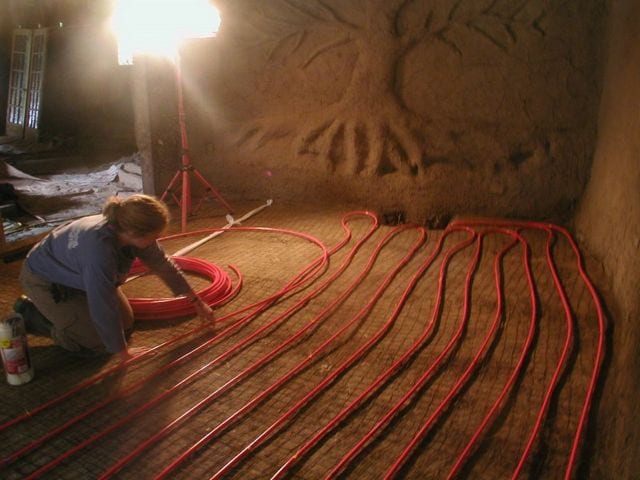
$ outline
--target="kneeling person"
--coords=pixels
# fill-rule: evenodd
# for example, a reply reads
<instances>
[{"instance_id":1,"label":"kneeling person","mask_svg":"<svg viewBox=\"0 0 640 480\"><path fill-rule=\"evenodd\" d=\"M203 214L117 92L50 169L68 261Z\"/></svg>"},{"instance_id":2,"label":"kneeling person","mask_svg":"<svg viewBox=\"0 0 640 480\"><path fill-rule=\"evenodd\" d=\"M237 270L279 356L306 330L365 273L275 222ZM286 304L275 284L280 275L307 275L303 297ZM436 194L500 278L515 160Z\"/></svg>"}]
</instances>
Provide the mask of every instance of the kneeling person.
<instances>
[{"instance_id":1,"label":"kneeling person","mask_svg":"<svg viewBox=\"0 0 640 480\"><path fill-rule=\"evenodd\" d=\"M138 258L165 282L175 295L186 295L193 303L200 317L207 321L213 321L213 314L209 306L196 295L181 271L162 250L157 241L165 232L169 222L169 213L165 204L154 197L138 194L124 199L112 198L105 204L102 214L85 217L56 228L31 249L22 267L20 279L27 296L17 301L15 309L23 314L29 332L49 336L60 346L72 352L95 354L106 353L118 353L123 360L130 357L133 352L127 346L126 335L132 328L134 320L132 308L121 287L135 258Z\"/></svg>"}]
</instances>

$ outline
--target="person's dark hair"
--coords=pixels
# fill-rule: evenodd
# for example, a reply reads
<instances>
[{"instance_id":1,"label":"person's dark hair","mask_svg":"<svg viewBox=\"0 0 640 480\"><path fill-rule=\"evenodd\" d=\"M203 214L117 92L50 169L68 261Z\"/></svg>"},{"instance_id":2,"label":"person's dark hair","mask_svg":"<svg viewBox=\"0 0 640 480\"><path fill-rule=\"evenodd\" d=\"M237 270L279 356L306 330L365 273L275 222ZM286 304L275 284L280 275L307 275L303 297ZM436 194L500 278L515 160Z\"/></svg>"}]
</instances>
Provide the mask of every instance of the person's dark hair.
<instances>
[{"instance_id":1,"label":"person's dark hair","mask_svg":"<svg viewBox=\"0 0 640 480\"><path fill-rule=\"evenodd\" d=\"M154 233L160 233L164 231L168 225L170 220L170 215L167 207L163 202L156 198L148 195L136 194L129 197L123 198L112 197L108 199L103 209L103 214L109 224L113 226L118 232L125 232L134 236L139 237Z\"/></svg>"}]
</instances>

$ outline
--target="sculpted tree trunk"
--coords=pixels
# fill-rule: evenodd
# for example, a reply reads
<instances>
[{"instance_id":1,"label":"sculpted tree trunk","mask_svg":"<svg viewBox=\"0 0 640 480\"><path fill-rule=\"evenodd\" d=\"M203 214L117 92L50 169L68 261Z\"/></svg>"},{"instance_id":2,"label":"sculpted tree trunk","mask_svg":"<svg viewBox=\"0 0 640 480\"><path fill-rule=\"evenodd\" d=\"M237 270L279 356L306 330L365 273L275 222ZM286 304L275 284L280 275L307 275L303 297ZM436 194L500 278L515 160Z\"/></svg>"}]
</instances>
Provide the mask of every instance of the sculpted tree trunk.
<instances>
[{"instance_id":1,"label":"sculpted tree trunk","mask_svg":"<svg viewBox=\"0 0 640 480\"><path fill-rule=\"evenodd\" d=\"M421 147L422 140L417 133L419 129L419 121L411 111L402 103L396 83L397 63L404 55L402 51L406 49L390 30L390 24L378 27L359 29L351 33L355 49L360 52L354 65L350 82L339 102L314 114L307 120L308 130L299 133L297 144L297 153L316 155L326 162L330 169L351 173L382 174L400 170L406 173L415 174L422 168ZM368 51L372 44L377 46L375 53Z\"/></svg>"}]
</instances>

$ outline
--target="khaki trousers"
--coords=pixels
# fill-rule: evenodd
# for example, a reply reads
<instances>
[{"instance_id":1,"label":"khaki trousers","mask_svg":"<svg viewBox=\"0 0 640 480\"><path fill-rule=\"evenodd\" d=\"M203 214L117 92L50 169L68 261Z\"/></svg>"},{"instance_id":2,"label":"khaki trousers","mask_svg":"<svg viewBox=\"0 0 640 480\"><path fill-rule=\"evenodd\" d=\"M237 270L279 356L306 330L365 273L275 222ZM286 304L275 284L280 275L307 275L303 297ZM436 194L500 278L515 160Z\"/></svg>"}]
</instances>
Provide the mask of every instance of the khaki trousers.
<instances>
[{"instance_id":1,"label":"khaki trousers","mask_svg":"<svg viewBox=\"0 0 640 480\"><path fill-rule=\"evenodd\" d=\"M26 294L45 318L53 324L52 337L56 344L72 352L84 353L106 353L105 348L91 319L86 295L84 291L71 289L71 294L65 301L55 302L52 295L52 283L47 279L32 272L24 261L20 275L20 281ZM118 298L122 324L125 331L131 330L133 324L133 313L129 301L118 286ZM86 352L87 348L91 352Z\"/></svg>"}]
</instances>

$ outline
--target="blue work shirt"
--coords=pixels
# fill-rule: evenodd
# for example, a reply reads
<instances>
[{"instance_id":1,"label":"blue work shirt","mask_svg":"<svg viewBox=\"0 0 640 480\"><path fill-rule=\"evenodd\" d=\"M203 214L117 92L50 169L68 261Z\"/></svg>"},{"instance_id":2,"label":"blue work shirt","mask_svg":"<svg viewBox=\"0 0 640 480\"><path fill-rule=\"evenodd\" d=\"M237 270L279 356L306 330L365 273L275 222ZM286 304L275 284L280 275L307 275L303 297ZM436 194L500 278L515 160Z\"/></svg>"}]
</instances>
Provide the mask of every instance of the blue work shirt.
<instances>
[{"instance_id":1,"label":"blue work shirt","mask_svg":"<svg viewBox=\"0 0 640 480\"><path fill-rule=\"evenodd\" d=\"M26 260L28 266L32 272L48 279L54 283L81 290L86 293L91 319L108 352L115 353L124 350L126 346L118 305L117 288L126 280L128 272L136 256L164 281L175 295L191 294L192 290L181 271L167 256L157 242L144 249L119 245L117 233L107 222L103 215L93 215L76 220L56 228L30 250Z\"/></svg>"}]
</instances>

